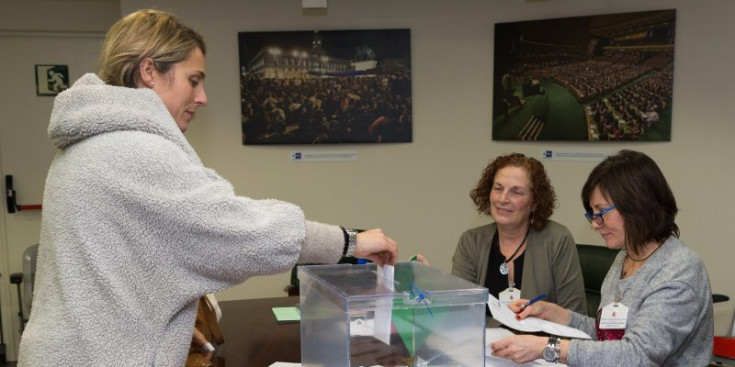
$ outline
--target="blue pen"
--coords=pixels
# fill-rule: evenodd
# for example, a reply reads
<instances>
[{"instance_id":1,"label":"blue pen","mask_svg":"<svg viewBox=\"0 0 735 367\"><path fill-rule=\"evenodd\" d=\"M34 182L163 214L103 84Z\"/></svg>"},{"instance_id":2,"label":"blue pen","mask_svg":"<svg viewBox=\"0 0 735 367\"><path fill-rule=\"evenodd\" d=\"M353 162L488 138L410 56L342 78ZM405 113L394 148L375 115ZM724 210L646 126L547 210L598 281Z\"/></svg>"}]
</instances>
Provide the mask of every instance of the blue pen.
<instances>
[{"instance_id":1,"label":"blue pen","mask_svg":"<svg viewBox=\"0 0 735 367\"><path fill-rule=\"evenodd\" d=\"M529 306L545 298L546 297L545 293L534 298L522 305L522 309L524 309Z\"/></svg>"}]
</instances>

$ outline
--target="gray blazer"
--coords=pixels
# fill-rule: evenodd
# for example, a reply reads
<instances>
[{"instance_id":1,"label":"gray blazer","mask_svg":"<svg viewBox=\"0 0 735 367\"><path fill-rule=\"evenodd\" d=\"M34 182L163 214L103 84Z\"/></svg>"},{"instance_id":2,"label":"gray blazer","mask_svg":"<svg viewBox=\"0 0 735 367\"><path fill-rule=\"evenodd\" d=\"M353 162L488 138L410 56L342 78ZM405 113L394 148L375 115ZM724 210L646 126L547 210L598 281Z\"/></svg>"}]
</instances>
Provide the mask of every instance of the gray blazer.
<instances>
[{"instance_id":1,"label":"gray blazer","mask_svg":"<svg viewBox=\"0 0 735 367\"><path fill-rule=\"evenodd\" d=\"M613 302L617 293L621 294L621 303L628 307L628 316L624 338L619 341L571 340L568 353L568 366L577 366L708 366L712 355L714 326L712 299L709 279L704 264L700 258L677 238L669 237L658 250L649 257L640 269L628 278L620 280L621 269L626 252L621 250L602 284L601 308ZM596 339L594 319L581 314L571 313L570 326L583 330Z\"/></svg>"},{"instance_id":2,"label":"gray blazer","mask_svg":"<svg viewBox=\"0 0 735 367\"><path fill-rule=\"evenodd\" d=\"M544 294L548 295L546 301L552 302L579 313L586 314L586 301L582 273L574 239L566 227L550 220L542 231L531 230L524 256L521 296L528 299ZM484 286L489 259L490 246L498 225L494 223L467 230L461 235L452 262L452 274L480 285Z\"/></svg>"}]
</instances>

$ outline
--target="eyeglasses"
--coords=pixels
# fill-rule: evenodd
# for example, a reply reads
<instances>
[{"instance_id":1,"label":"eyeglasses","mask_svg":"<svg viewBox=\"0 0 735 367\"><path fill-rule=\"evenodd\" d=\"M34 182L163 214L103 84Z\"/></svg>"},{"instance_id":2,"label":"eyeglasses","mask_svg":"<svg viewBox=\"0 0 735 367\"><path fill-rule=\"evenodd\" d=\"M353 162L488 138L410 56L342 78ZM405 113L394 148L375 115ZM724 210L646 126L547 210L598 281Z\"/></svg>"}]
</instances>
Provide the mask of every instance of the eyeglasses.
<instances>
[{"instance_id":1,"label":"eyeglasses","mask_svg":"<svg viewBox=\"0 0 735 367\"><path fill-rule=\"evenodd\" d=\"M598 213L595 214L589 213L590 212L583 214L590 223L593 221L599 225L601 225L605 222L602 216L616 207L616 205L613 205L603 210Z\"/></svg>"}]
</instances>

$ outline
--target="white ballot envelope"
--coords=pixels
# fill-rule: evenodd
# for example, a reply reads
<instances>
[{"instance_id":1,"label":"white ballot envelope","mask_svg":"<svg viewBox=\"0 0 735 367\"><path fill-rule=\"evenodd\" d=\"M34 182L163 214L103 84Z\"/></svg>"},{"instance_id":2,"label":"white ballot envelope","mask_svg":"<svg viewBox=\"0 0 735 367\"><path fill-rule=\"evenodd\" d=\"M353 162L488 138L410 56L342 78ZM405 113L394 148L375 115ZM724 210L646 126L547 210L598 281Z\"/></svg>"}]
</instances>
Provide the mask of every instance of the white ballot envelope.
<instances>
[{"instance_id":1,"label":"white ballot envelope","mask_svg":"<svg viewBox=\"0 0 735 367\"><path fill-rule=\"evenodd\" d=\"M527 332L537 332L541 331L549 334L571 338L586 339L592 339L589 335L582 331L574 328L533 317L529 317L519 321L516 319L516 315L509 307L504 305L496 298L491 294L489 294L488 305L494 319L507 326L516 330Z\"/></svg>"},{"instance_id":2,"label":"white ballot envelope","mask_svg":"<svg viewBox=\"0 0 735 367\"><path fill-rule=\"evenodd\" d=\"M384 298L377 301L376 306L374 326L374 337L379 340L388 345L390 345L391 324L392 312L392 299L388 298ZM394 279L394 266L389 265L385 265L381 267L378 267L378 283L391 290L395 290Z\"/></svg>"}]
</instances>

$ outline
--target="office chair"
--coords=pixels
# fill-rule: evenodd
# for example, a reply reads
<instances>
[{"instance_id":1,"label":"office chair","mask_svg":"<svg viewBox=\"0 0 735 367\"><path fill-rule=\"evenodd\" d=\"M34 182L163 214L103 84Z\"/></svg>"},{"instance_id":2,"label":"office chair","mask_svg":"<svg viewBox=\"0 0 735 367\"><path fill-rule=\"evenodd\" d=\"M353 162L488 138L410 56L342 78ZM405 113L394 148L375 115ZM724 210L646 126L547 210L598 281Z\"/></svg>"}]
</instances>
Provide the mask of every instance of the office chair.
<instances>
[{"instance_id":1,"label":"office chair","mask_svg":"<svg viewBox=\"0 0 735 367\"><path fill-rule=\"evenodd\" d=\"M730 366L735 366L735 312L734 310L729 330L727 334L723 336L715 336L714 341L712 363L711 365ZM718 294L713 294L713 302L721 302L729 300L729 297Z\"/></svg>"},{"instance_id":2,"label":"office chair","mask_svg":"<svg viewBox=\"0 0 735 367\"><path fill-rule=\"evenodd\" d=\"M6 345L4 339L4 332L2 320L2 308L0 307L0 359L0 364L3 364L7 362ZM2 305L0 301L0 306Z\"/></svg>"},{"instance_id":3,"label":"office chair","mask_svg":"<svg viewBox=\"0 0 735 367\"><path fill-rule=\"evenodd\" d=\"M290 296L300 296L300 287L297 268L302 265L319 265L317 264L298 264L292 268L291 272L290 283L284 287L284 291ZM342 257L338 262L338 264L358 264L358 259L350 256L351 257Z\"/></svg>"},{"instance_id":4,"label":"office chair","mask_svg":"<svg viewBox=\"0 0 735 367\"><path fill-rule=\"evenodd\" d=\"M23 273L14 273L10 275L10 282L17 285L17 289L19 310L18 315L20 319L21 333L22 333L30 315L32 302L38 252L39 244L31 245L24 251L22 260L23 264ZM23 292L21 292L21 284L23 284Z\"/></svg>"},{"instance_id":5,"label":"office chair","mask_svg":"<svg viewBox=\"0 0 735 367\"><path fill-rule=\"evenodd\" d=\"M619 251L602 246L582 244L577 244L576 246L583 276L588 316L595 317L601 300L600 290L605 277Z\"/></svg>"},{"instance_id":6,"label":"office chair","mask_svg":"<svg viewBox=\"0 0 735 367\"><path fill-rule=\"evenodd\" d=\"M297 267L301 265L319 265L317 264L296 264L291 271L290 282L285 286L283 290L290 296L300 296L299 280L297 274ZM341 257L337 264L358 264L358 259L354 257L350 256L348 257ZM359 233L364 231L364 229L352 229Z\"/></svg>"}]
</instances>

